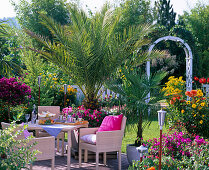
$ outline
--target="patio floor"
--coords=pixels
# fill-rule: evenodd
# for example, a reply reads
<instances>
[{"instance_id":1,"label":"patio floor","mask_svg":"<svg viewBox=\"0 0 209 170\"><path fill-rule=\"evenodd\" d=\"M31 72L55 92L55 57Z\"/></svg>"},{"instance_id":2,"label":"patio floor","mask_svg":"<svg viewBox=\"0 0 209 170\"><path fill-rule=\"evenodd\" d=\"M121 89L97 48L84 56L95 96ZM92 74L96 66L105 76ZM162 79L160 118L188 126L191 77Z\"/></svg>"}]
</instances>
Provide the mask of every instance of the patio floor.
<instances>
[{"instance_id":1,"label":"patio floor","mask_svg":"<svg viewBox=\"0 0 209 170\"><path fill-rule=\"evenodd\" d=\"M94 170L95 168L95 160L89 160L88 163L86 163L82 162L82 168L79 168L78 160L75 160L72 156L71 159L71 168L72 170L76 169L87 170ZM57 153L55 159L55 170L63 170L67 169L67 155L65 154L64 156L60 156L59 153ZM102 170L117 170L118 168L118 159L107 159L107 166L105 166L101 163L104 161L100 159L100 164L99 169ZM51 160L47 160L43 161L39 161L35 162L33 166L33 170L50 170L51 168ZM122 161L121 164L122 170L124 170L128 169L128 165L129 166L126 154L122 154L121 157L122 157Z\"/></svg>"}]
</instances>

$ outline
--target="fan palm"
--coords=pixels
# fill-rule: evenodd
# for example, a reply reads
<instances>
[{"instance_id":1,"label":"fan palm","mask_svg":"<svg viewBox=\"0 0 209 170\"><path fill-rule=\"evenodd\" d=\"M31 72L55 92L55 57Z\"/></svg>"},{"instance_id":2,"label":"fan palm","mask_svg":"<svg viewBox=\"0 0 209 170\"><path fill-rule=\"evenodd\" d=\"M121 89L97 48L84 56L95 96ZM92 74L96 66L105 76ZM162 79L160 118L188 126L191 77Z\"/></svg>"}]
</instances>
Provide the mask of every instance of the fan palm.
<instances>
[{"instance_id":1,"label":"fan palm","mask_svg":"<svg viewBox=\"0 0 209 170\"><path fill-rule=\"evenodd\" d=\"M66 26L62 26L50 18L43 14L40 14L42 21L41 23L49 29L54 37L53 42L50 41L26 29L26 33L37 40L42 44L43 50L31 49L41 54L49 61L62 68L64 72L70 75L73 80L79 87L82 91L85 97L85 106L94 110L97 106L98 92L104 83L111 75L124 61L130 57L132 53L149 43L145 36L152 30L150 26L146 25L146 26L131 27L127 30L124 29L122 34L116 32L121 15L119 14L116 15L106 4L100 12L95 14L92 18L88 18L85 12L74 6L70 7L69 6L71 23Z\"/></svg>"},{"instance_id":2,"label":"fan palm","mask_svg":"<svg viewBox=\"0 0 209 170\"><path fill-rule=\"evenodd\" d=\"M149 78L143 73L139 73L138 69L128 72L123 70L125 78L122 81L114 80L107 83L106 84L108 88L116 93L120 94L126 104L126 108L128 108L127 116L128 120L128 123L133 124L137 123L137 136L140 140L142 138L142 134L143 130L150 122L151 121L147 121L142 127L142 122L144 117L145 118L149 116L147 113L156 103L158 101L161 99L160 94L155 92L159 92L159 85L162 79L166 76L166 72L160 72L153 75ZM150 92L152 94L150 98L147 97Z\"/></svg>"}]
</instances>

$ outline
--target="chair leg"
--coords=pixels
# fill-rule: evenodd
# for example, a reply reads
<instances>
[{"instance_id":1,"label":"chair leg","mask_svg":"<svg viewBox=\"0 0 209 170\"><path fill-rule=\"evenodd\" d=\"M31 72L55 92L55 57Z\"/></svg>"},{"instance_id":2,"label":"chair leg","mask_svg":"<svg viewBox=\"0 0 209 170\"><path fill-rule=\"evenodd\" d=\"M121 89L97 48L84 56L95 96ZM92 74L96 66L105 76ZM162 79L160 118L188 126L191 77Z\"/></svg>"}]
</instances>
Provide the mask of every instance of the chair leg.
<instances>
[{"instance_id":1,"label":"chair leg","mask_svg":"<svg viewBox=\"0 0 209 170\"><path fill-rule=\"evenodd\" d=\"M51 163L51 169L54 170L55 162L55 158L52 158Z\"/></svg>"},{"instance_id":2,"label":"chair leg","mask_svg":"<svg viewBox=\"0 0 209 170\"><path fill-rule=\"evenodd\" d=\"M61 139L57 138L57 152L59 152L59 140Z\"/></svg>"},{"instance_id":3,"label":"chair leg","mask_svg":"<svg viewBox=\"0 0 209 170\"><path fill-rule=\"evenodd\" d=\"M121 170L121 150L119 150L118 153L118 169Z\"/></svg>"},{"instance_id":4,"label":"chair leg","mask_svg":"<svg viewBox=\"0 0 209 170\"><path fill-rule=\"evenodd\" d=\"M106 164L106 152L104 152L103 155L103 162L105 166Z\"/></svg>"},{"instance_id":5,"label":"chair leg","mask_svg":"<svg viewBox=\"0 0 209 170\"><path fill-rule=\"evenodd\" d=\"M88 162L88 150L85 149L84 154L84 162Z\"/></svg>"},{"instance_id":6,"label":"chair leg","mask_svg":"<svg viewBox=\"0 0 209 170\"><path fill-rule=\"evenodd\" d=\"M96 152L96 170L99 170L99 154L100 153Z\"/></svg>"},{"instance_id":7,"label":"chair leg","mask_svg":"<svg viewBox=\"0 0 209 170\"><path fill-rule=\"evenodd\" d=\"M64 156L64 137L62 140L62 147L61 156Z\"/></svg>"},{"instance_id":8,"label":"chair leg","mask_svg":"<svg viewBox=\"0 0 209 170\"><path fill-rule=\"evenodd\" d=\"M33 164L31 162L30 166L30 170L34 169L33 168Z\"/></svg>"},{"instance_id":9,"label":"chair leg","mask_svg":"<svg viewBox=\"0 0 209 170\"><path fill-rule=\"evenodd\" d=\"M79 146L79 169L81 167L82 157L82 150Z\"/></svg>"}]
</instances>

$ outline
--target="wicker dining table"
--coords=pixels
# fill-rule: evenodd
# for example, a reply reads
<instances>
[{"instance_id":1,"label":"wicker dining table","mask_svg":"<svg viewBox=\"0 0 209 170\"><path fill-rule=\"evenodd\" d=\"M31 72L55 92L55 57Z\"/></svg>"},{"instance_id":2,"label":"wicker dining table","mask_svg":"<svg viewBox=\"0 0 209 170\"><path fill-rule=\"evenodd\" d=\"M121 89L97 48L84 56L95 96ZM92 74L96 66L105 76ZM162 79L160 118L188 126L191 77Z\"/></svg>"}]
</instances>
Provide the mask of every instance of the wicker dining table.
<instances>
[{"instance_id":1,"label":"wicker dining table","mask_svg":"<svg viewBox=\"0 0 209 170\"><path fill-rule=\"evenodd\" d=\"M68 145L67 160L67 169L70 170L71 164L71 148L72 144L71 137L71 131L77 129L81 128L82 127L86 127L86 125L63 125L61 131L62 132L63 132L67 133L68 139L68 143L67 141ZM27 129L30 130L44 130L44 127L46 127L46 125L32 124L28 124L28 125ZM59 127L61 126L57 126L57 124L53 124L55 125L51 125L49 126L53 126L54 129L56 129L56 126Z\"/></svg>"}]
</instances>

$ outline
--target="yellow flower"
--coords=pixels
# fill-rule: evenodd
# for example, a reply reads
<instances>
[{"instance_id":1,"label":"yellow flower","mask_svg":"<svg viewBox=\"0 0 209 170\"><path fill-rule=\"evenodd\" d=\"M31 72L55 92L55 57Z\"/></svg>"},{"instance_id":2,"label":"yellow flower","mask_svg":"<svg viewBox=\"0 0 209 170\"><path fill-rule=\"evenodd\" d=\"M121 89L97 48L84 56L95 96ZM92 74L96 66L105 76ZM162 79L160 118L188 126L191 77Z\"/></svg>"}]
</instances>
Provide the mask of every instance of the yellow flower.
<instances>
[{"instance_id":1,"label":"yellow flower","mask_svg":"<svg viewBox=\"0 0 209 170\"><path fill-rule=\"evenodd\" d=\"M122 78L126 76L124 75L122 75Z\"/></svg>"},{"instance_id":2,"label":"yellow flower","mask_svg":"<svg viewBox=\"0 0 209 170\"><path fill-rule=\"evenodd\" d=\"M42 75L42 73L39 74Z\"/></svg>"},{"instance_id":3,"label":"yellow flower","mask_svg":"<svg viewBox=\"0 0 209 170\"><path fill-rule=\"evenodd\" d=\"M192 108L196 108L196 104L192 104Z\"/></svg>"},{"instance_id":4,"label":"yellow flower","mask_svg":"<svg viewBox=\"0 0 209 170\"><path fill-rule=\"evenodd\" d=\"M205 102L204 102L200 104L203 108L205 106Z\"/></svg>"},{"instance_id":5,"label":"yellow flower","mask_svg":"<svg viewBox=\"0 0 209 170\"><path fill-rule=\"evenodd\" d=\"M181 112L182 113L186 112L182 109Z\"/></svg>"},{"instance_id":6,"label":"yellow flower","mask_svg":"<svg viewBox=\"0 0 209 170\"><path fill-rule=\"evenodd\" d=\"M64 83L64 81L61 82Z\"/></svg>"},{"instance_id":7,"label":"yellow flower","mask_svg":"<svg viewBox=\"0 0 209 170\"><path fill-rule=\"evenodd\" d=\"M206 115L202 115L203 119L205 116Z\"/></svg>"},{"instance_id":8,"label":"yellow flower","mask_svg":"<svg viewBox=\"0 0 209 170\"><path fill-rule=\"evenodd\" d=\"M198 103L200 100L199 99L195 102Z\"/></svg>"},{"instance_id":9,"label":"yellow flower","mask_svg":"<svg viewBox=\"0 0 209 170\"><path fill-rule=\"evenodd\" d=\"M199 106L198 109L199 110L201 110L203 108Z\"/></svg>"},{"instance_id":10,"label":"yellow flower","mask_svg":"<svg viewBox=\"0 0 209 170\"><path fill-rule=\"evenodd\" d=\"M56 80L58 80L58 78L53 78Z\"/></svg>"},{"instance_id":11,"label":"yellow flower","mask_svg":"<svg viewBox=\"0 0 209 170\"><path fill-rule=\"evenodd\" d=\"M203 94L202 90L199 89L197 92L197 96L201 96L199 97L203 96Z\"/></svg>"},{"instance_id":12,"label":"yellow flower","mask_svg":"<svg viewBox=\"0 0 209 170\"><path fill-rule=\"evenodd\" d=\"M54 80L55 80L55 78L51 79Z\"/></svg>"},{"instance_id":13,"label":"yellow flower","mask_svg":"<svg viewBox=\"0 0 209 170\"><path fill-rule=\"evenodd\" d=\"M71 100L68 99L65 101L69 102Z\"/></svg>"},{"instance_id":14,"label":"yellow flower","mask_svg":"<svg viewBox=\"0 0 209 170\"><path fill-rule=\"evenodd\" d=\"M190 101L187 101L186 104L190 104Z\"/></svg>"},{"instance_id":15,"label":"yellow flower","mask_svg":"<svg viewBox=\"0 0 209 170\"><path fill-rule=\"evenodd\" d=\"M52 88L52 86L49 87Z\"/></svg>"},{"instance_id":16,"label":"yellow flower","mask_svg":"<svg viewBox=\"0 0 209 170\"><path fill-rule=\"evenodd\" d=\"M50 77L52 77L52 74L47 75Z\"/></svg>"},{"instance_id":17,"label":"yellow flower","mask_svg":"<svg viewBox=\"0 0 209 170\"><path fill-rule=\"evenodd\" d=\"M56 76L58 74L55 73L52 75Z\"/></svg>"},{"instance_id":18,"label":"yellow flower","mask_svg":"<svg viewBox=\"0 0 209 170\"><path fill-rule=\"evenodd\" d=\"M201 119L199 123L202 124L203 123L203 119L202 121Z\"/></svg>"},{"instance_id":19,"label":"yellow flower","mask_svg":"<svg viewBox=\"0 0 209 170\"><path fill-rule=\"evenodd\" d=\"M196 113L195 115L192 116L195 117L196 117Z\"/></svg>"},{"instance_id":20,"label":"yellow flower","mask_svg":"<svg viewBox=\"0 0 209 170\"><path fill-rule=\"evenodd\" d=\"M54 82L54 84L57 84L57 82Z\"/></svg>"},{"instance_id":21,"label":"yellow flower","mask_svg":"<svg viewBox=\"0 0 209 170\"><path fill-rule=\"evenodd\" d=\"M121 70L120 68L119 72L123 71Z\"/></svg>"},{"instance_id":22,"label":"yellow flower","mask_svg":"<svg viewBox=\"0 0 209 170\"><path fill-rule=\"evenodd\" d=\"M132 71L133 71L133 68L129 69Z\"/></svg>"}]
</instances>

